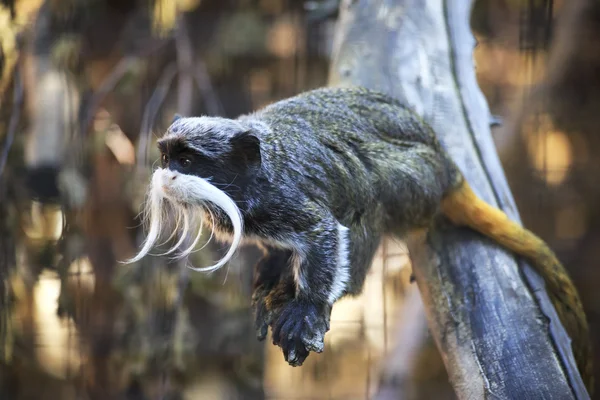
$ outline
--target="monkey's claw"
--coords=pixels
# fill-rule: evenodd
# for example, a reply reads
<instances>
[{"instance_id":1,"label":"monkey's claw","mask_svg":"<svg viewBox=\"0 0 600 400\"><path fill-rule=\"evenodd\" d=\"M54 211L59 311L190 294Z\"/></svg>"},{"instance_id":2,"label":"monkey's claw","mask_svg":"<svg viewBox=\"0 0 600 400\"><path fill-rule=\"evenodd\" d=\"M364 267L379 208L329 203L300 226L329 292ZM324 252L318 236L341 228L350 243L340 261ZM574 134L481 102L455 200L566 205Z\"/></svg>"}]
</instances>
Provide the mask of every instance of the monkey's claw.
<instances>
[{"instance_id":1,"label":"monkey's claw","mask_svg":"<svg viewBox=\"0 0 600 400\"><path fill-rule=\"evenodd\" d=\"M326 307L322 306L318 306L312 303L294 300L285 305L278 317L272 326L273 339L273 343L281 347L286 361L292 366L301 366L308 356L310 351L321 353L324 348L324 338L325 334L329 329L329 313Z\"/></svg>"}]
</instances>

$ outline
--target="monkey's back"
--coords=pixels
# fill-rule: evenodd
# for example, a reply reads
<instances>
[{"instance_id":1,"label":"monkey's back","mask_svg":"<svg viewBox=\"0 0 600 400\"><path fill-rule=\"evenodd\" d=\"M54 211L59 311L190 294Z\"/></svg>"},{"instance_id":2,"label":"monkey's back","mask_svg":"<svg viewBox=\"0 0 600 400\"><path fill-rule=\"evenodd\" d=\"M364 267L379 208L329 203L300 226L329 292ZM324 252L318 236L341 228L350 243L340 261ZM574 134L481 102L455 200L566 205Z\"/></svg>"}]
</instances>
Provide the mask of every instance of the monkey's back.
<instances>
[{"instance_id":1,"label":"monkey's back","mask_svg":"<svg viewBox=\"0 0 600 400\"><path fill-rule=\"evenodd\" d=\"M253 114L273 126L281 124L286 128L299 123L311 125L311 132L301 136L302 139L316 138L331 139L332 136L340 140L360 140L373 143L379 141L402 143L423 143L438 149L440 145L433 131L419 116L397 100L385 94L360 87L346 88L329 87L312 90L272 104Z\"/></svg>"},{"instance_id":2,"label":"monkey's back","mask_svg":"<svg viewBox=\"0 0 600 400\"><path fill-rule=\"evenodd\" d=\"M423 211L398 204L398 193L407 192L414 193L413 202L431 201L419 197L419 188L424 186L421 182L426 180L441 193L445 192L460 178L460 173L441 147L432 129L413 112L391 97L363 88L323 88L303 93L299 95L270 105L252 115L270 126L269 132L264 132L261 141L265 148L264 163L270 173L292 182L335 208L335 213L341 216L356 211L367 204L380 203L387 209L394 208L409 218L419 219ZM430 213L437 204L431 204L425 212Z\"/></svg>"}]
</instances>

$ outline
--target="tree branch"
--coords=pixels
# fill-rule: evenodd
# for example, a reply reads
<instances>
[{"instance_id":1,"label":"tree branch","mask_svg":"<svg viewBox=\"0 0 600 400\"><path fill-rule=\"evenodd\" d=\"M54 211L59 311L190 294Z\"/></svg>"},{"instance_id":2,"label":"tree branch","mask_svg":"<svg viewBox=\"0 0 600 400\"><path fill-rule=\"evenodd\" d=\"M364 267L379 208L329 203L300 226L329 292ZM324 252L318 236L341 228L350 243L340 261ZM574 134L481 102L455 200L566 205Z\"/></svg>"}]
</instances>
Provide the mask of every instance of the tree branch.
<instances>
[{"instance_id":1,"label":"tree branch","mask_svg":"<svg viewBox=\"0 0 600 400\"><path fill-rule=\"evenodd\" d=\"M424 238L412 237L408 241L416 277L423 299L430 328L443 358L452 384L459 398L589 398L577 370L567 336L545 291L543 282L529 267L522 265L525 277L511 255L477 233L438 222L423 246ZM359 85L387 92L408 104L433 127L441 141L478 195L491 204L499 207L515 220L519 218L490 135L490 112L476 81L472 58L474 40L469 27L470 2L454 0L360 0L343 2L340 12L340 23L334 45L334 61L331 68L330 85Z\"/></svg>"},{"instance_id":2,"label":"tree branch","mask_svg":"<svg viewBox=\"0 0 600 400\"><path fill-rule=\"evenodd\" d=\"M182 13L178 12L177 23L175 30L175 42L177 54L177 62L179 71L178 76L177 105L178 113L188 116L192 114L193 88L193 78L192 74L194 58L193 53L193 48L189 38L186 24L187 22L185 17Z\"/></svg>"},{"instance_id":3,"label":"tree branch","mask_svg":"<svg viewBox=\"0 0 600 400\"><path fill-rule=\"evenodd\" d=\"M102 82L96 91L95 91L83 116L80 128L80 132L85 135L101 104L108 94L112 92L117 85L125 75L139 60L136 56L132 56L122 58Z\"/></svg>"},{"instance_id":4,"label":"tree branch","mask_svg":"<svg viewBox=\"0 0 600 400\"><path fill-rule=\"evenodd\" d=\"M173 80L177 74L177 67L175 63L170 63L165 69L162 74L152 95L146 104L143 115L141 130L139 136L139 140L137 154L137 162L138 166L145 166L149 146L151 141L152 128L156 119L156 116L160 109L170 89Z\"/></svg>"}]
</instances>

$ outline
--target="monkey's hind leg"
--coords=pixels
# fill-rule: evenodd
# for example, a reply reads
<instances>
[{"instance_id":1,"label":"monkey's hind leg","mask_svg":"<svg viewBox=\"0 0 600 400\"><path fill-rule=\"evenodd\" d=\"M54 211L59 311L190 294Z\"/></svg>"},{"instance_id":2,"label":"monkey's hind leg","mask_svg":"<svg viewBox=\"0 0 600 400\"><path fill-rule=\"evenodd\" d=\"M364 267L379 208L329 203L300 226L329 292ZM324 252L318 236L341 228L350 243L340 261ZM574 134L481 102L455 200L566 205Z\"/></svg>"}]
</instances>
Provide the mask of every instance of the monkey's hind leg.
<instances>
[{"instance_id":1,"label":"monkey's hind leg","mask_svg":"<svg viewBox=\"0 0 600 400\"><path fill-rule=\"evenodd\" d=\"M378 214L374 213L364 217L359 221L354 221L350 228L349 244L350 256L349 270L350 278L346 286L344 293L334 300L336 301L344 295L356 296L361 294L368 273L372 265L375 254L381 242L382 235L380 229L382 224L381 219Z\"/></svg>"},{"instance_id":2,"label":"monkey's hind leg","mask_svg":"<svg viewBox=\"0 0 600 400\"><path fill-rule=\"evenodd\" d=\"M277 288L280 281L286 279L291 280L290 259L292 254L291 250L282 249L269 247L265 249L265 254L257 263L254 269L254 281L252 299L252 306L254 310L256 335L259 341L264 340L266 336L273 317L273 309L269 305L271 292ZM293 297L294 292L292 287L290 298Z\"/></svg>"}]
</instances>

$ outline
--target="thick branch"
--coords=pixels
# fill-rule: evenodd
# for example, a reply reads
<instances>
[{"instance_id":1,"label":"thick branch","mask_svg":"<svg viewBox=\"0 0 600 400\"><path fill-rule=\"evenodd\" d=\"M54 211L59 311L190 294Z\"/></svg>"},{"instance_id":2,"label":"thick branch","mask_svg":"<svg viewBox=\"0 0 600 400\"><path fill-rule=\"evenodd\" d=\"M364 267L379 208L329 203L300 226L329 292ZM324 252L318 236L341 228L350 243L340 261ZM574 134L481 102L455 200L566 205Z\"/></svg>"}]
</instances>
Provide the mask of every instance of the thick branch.
<instances>
[{"instance_id":1,"label":"thick branch","mask_svg":"<svg viewBox=\"0 0 600 400\"><path fill-rule=\"evenodd\" d=\"M524 265L526 283L517 263L508 253L472 231L449 226L440 221L427 238L427 247L421 238L412 238L408 243L430 326L456 392L460 398L588 398L576 368L566 335L544 290L543 281ZM414 108L436 130L440 139L477 193L489 203L500 207L512 218L518 220L518 215L491 138L489 109L476 82L472 59L473 39L469 26L470 2L454 0L359 0L342 4L330 80L331 85L361 85L390 93Z\"/></svg>"}]
</instances>

